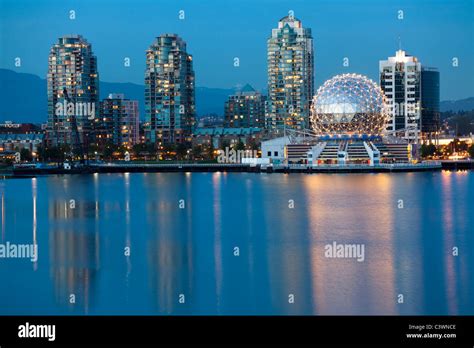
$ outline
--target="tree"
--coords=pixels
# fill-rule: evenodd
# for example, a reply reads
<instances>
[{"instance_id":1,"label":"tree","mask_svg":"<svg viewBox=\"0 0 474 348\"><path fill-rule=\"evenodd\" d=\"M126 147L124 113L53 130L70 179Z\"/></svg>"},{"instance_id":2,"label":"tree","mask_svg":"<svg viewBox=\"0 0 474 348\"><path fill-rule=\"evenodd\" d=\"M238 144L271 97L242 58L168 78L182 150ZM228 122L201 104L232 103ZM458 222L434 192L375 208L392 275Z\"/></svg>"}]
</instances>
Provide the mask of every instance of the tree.
<instances>
[{"instance_id":1,"label":"tree","mask_svg":"<svg viewBox=\"0 0 474 348\"><path fill-rule=\"evenodd\" d=\"M235 146L234 149L237 151L241 150L245 150L245 145L241 140L240 138L238 142Z\"/></svg>"},{"instance_id":2,"label":"tree","mask_svg":"<svg viewBox=\"0 0 474 348\"><path fill-rule=\"evenodd\" d=\"M214 160L216 155L215 153L215 149L212 143L212 142L208 144L199 144L192 147L191 154L191 158L194 160L208 160L206 161Z\"/></svg>"},{"instance_id":3,"label":"tree","mask_svg":"<svg viewBox=\"0 0 474 348\"><path fill-rule=\"evenodd\" d=\"M88 149L88 153L90 156L95 155L95 152L99 152L99 146L95 143L91 143L90 145L89 143Z\"/></svg>"},{"instance_id":4,"label":"tree","mask_svg":"<svg viewBox=\"0 0 474 348\"><path fill-rule=\"evenodd\" d=\"M22 161L31 161L32 159L32 155L30 150L25 148L22 148L20 151L20 157Z\"/></svg>"},{"instance_id":5,"label":"tree","mask_svg":"<svg viewBox=\"0 0 474 348\"><path fill-rule=\"evenodd\" d=\"M214 160L215 155L214 153L215 149L214 146L213 141L211 141L208 147L207 156L208 159L210 160Z\"/></svg>"},{"instance_id":6,"label":"tree","mask_svg":"<svg viewBox=\"0 0 474 348\"><path fill-rule=\"evenodd\" d=\"M194 161L195 160L199 160L203 159L203 150L202 145L195 145L192 149L191 155Z\"/></svg>"},{"instance_id":7,"label":"tree","mask_svg":"<svg viewBox=\"0 0 474 348\"><path fill-rule=\"evenodd\" d=\"M161 154L162 158L170 160L172 160L176 159L176 150L177 146L174 144L168 143L163 145L163 149L161 150Z\"/></svg>"},{"instance_id":8,"label":"tree","mask_svg":"<svg viewBox=\"0 0 474 348\"><path fill-rule=\"evenodd\" d=\"M44 154L45 156L46 149L44 145L38 145L37 148L37 155L38 160L43 161L45 160Z\"/></svg>"},{"instance_id":9,"label":"tree","mask_svg":"<svg viewBox=\"0 0 474 348\"><path fill-rule=\"evenodd\" d=\"M154 154L156 153L155 144L153 143L140 143L132 146L132 153L133 151L135 157L139 157L143 155L149 155Z\"/></svg>"},{"instance_id":10,"label":"tree","mask_svg":"<svg viewBox=\"0 0 474 348\"><path fill-rule=\"evenodd\" d=\"M104 147L103 154L104 158L110 160L113 158L113 153L117 150L117 146L110 142L108 142Z\"/></svg>"},{"instance_id":11,"label":"tree","mask_svg":"<svg viewBox=\"0 0 474 348\"><path fill-rule=\"evenodd\" d=\"M221 149L224 150L225 150L225 149L230 147L230 141L228 139L224 139L223 141L222 139L221 145Z\"/></svg>"},{"instance_id":12,"label":"tree","mask_svg":"<svg viewBox=\"0 0 474 348\"><path fill-rule=\"evenodd\" d=\"M176 146L176 155L178 160L182 160L186 158L188 147L184 144L181 143Z\"/></svg>"},{"instance_id":13,"label":"tree","mask_svg":"<svg viewBox=\"0 0 474 348\"><path fill-rule=\"evenodd\" d=\"M468 144L464 141L460 141L459 138L454 138L452 142L450 142L448 146L450 147L452 153L459 152L468 151Z\"/></svg>"},{"instance_id":14,"label":"tree","mask_svg":"<svg viewBox=\"0 0 474 348\"><path fill-rule=\"evenodd\" d=\"M38 156L38 160L43 161L63 161L64 159L64 151L60 148L56 146L46 147L48 146L40 145L37 150Z\"/></svg>"},{"instance_id":15,"label":"tree","mask_svg":"<svg viewBox=\"0 0 474 348\"><path fill-rule=\"evenodd\" d=\"M422 144L420 150L421 157L425 158L428 157L433 156L436 152L436 146L433 144Z\"/></svg>"},{"instance_id":16,"label":"tree","mask_svg":"<svg viewBox=\"0 0 474 348\"><path fill-rule=\"evenodd\" d=\"M250 138L248 143L248 147L252 150L259 150L260 148L259 144L257 142L254 138Z\"/></svg>"},{"instance_id":17,"label":"tree","mask_svg":"<svg viewBox=\"0 0 474 348\"><path fill-rule=\"evenodd\" d=\"M126 146L122 145L121 145L119 146L118 146L116 151L120 153L121 157L123 157L128 150Z\"/></svg>"},{"instance_id":18,"label":"tree","mask_svg":"<svg viewBox=\"0 0 474 348\"><path fill-rule=\"evenodd\" d=\"M471 158L472 159L474 159L474 143L469 147L468 151Z\"/></svg>"}]
</instances>

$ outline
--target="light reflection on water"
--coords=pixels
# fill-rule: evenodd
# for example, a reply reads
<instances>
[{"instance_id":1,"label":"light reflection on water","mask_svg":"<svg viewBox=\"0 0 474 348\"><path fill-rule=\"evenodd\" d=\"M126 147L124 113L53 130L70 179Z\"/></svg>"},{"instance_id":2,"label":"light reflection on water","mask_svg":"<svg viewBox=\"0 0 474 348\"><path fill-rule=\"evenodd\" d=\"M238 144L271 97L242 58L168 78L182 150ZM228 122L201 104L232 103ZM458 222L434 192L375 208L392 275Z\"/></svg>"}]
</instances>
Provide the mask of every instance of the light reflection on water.
<instances>
[{"instance_id":1,"label":"light reflection on water","mask_svg":"<svg viewBox=\"0 0 474 348\"><path fill-rule=\"evenodd\" d=\"M0 287L0 314L474 314L474 217L472 210L474 199L474 172L443 172L439 173L306 175L201 173L106 174L85 176L61 176L5 181L1 189L2 243L38 243L39 262L33 263L26 259L0 259L0 277L9 285ZM333 242L365 245L365 260L325 258L324 246ZM399 294L404 296L404 304L396 303ZM453 247L459 248L459 256L452 256Z\"/></svg>"}]
</instances>

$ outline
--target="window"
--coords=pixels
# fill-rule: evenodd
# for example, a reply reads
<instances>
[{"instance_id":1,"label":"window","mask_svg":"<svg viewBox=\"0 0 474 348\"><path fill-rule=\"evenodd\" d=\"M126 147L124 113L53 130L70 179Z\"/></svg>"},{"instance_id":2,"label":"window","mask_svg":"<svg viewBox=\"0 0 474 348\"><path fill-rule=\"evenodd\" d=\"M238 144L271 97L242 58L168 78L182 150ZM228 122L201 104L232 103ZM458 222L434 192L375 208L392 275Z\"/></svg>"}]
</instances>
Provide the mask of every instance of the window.
<instances>
[{"instance_id":1,"label":"window","mask_svg":"<svg viewBox=\"0 0 474 348\"><path fill-rule=\"evenodd\" d=\"M267 154L267 156L271 157L271 151L268 151Z\"/></svg>"},{"instance_id":2,"label":"window","mask_svg":"<svg viewBox=\"0 0 474 348\"><path fill-rule=\"evenodd\" d=\"M278 151L274 151L274 156L277 157L278 155Z\"/></svg>"}]
</instances>

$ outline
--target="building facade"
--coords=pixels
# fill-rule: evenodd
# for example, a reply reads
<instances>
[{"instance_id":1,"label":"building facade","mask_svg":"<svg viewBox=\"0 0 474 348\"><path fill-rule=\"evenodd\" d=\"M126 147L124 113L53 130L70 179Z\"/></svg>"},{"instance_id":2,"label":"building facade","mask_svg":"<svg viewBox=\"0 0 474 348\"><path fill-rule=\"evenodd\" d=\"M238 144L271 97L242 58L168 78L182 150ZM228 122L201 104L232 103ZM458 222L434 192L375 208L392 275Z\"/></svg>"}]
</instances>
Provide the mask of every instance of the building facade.
<instances>
[{"instance_id":1,"label":"building facade","mask_svg":"<svg viewBox=\"0 0 474 348\"><path fill-rule=\"evenodd\" d=\"M267 42L268 86L268 98L266 114L266 127L275 133L282 133L285 128L300 129L309 128L310 117L310 106L314 90L314 62L313 41L310 28L302 28L301 21L290 15L280 20L277 28L272 30L271 36Z\"/></svg>"},{"instance_id":2,"label":"building facade","mask_svg":"<svg viewBox=\"0 0 474 348\"><path fill-rule=\"evenodd\" d=\"M139 120L138 101L126 99L123 94L110 94L107 98L101 101L100 106L100 113L101 125L100 129L97 133L97 140L100 145L111 143L115 145L129 147L139 143Z\"/></svg>"},{"instance_id":3,"label":"building facade","mask_svg":"<svg viewBox=\"0 0 474 348\"><path fill-rule=\"evenodd\" d=\"M44 134L38 133L16 133L4 134L0 133L0 152L8 151L15 152L23 150L21 149L26 149L32 152L37 152L39 146L43 145Z\"/></svg>"},{"instance_id":4,"label":"building facade","mask_svg":"<svg viewBox=\"0 0 474 348\"><path fill-rule=\"evenodd\" d=\"M422 67L421 76L421 134L423 142L436 142L438 141L440 126L440 75L438 70L434 68Z\"/></svg>"},{"instance_id":5,"label":"building facade","mask_svg":"<svg viewBox=\"0 0 474 348\"><path fill-rule=\"evenodd\" d=\"M186 43L178 36L174 34L165 34L157 37L146 53L145 92L145 114L146 122L145 135L147 142L162 144L167 143L183 143L191 140L191 132L195 114L195 77L193 67L193 58L186 50Z\"/></svg>"},{"instance_id":6,"label":"building facade","mask_svg":"<svg viewBox=\"0 0 474 348\"><path fill-rule=\"evenodd\" d=\"M391 134L409 141L417 141L420 139L421 123L421 64L416 57L407 55L404 50L398 50L395 56L379 62L380 81L380 85L387 99L387 105L390 118L387 127L387 131Z\"/></svg>"},{"instance_id":7,"label":"building facade","mask_svg":"<svg viewBox=\"0 0 474 348\"><path fill-rule=\"evenodd\" d=\"M230 96L226 102L224 107L225 127L234 128L264 127L265 123L265 100L266 98L254 90L251 86L247 84L241 90Z\"/></svg>"},{"instance_id":8,"label":"building facade","mask_svg":"<svg viewBox=\"0 0 474 348\"><path fill-rule=\"evenodd\" d=\"M29 123L15 123L11 121L4 121L4 122L0 124L0 134L43 134L44 132L41 125Z\"/></svg>"},{"instance_id":9,"label":"building facade","mask_svg":"<svg viewBox=\"0 0 474 348\"><path fill-rule=\"evenodd\" d=\"M98 121L99 93L99 78L97 68L97 58L93 55L91 44L80 35L62 36L51 48L48 63L47 85L48 103L48 120L46 135L48 144L54 146L67 144L73 148L85 145L95 140L94 128Z\"/></svg>"}]
</instances>

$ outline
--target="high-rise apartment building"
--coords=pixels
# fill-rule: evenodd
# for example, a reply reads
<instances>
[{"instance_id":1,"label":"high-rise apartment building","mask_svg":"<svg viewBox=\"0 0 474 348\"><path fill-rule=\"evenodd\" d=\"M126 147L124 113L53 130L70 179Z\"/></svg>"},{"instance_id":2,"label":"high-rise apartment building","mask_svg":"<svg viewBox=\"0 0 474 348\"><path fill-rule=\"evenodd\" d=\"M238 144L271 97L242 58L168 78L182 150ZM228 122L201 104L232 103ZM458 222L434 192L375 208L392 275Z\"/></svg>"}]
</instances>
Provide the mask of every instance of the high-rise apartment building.
<instances>
[{"instance_id":1,"label":"high-rise apartment building","mask_svg":"<svg viewBox=\"0 0 474 348\"><path fill-rule=\"evenodd\" d=\"M439 128L439 73L436 69L423 67L419 60L416 57L408 55L402 50L398 50L395 56L379 62L380 84L386 96L389 110L391 117L386 130L391 134L407 140L411 142L419 142L433 138Z\"/></svg>"},{"instance_id":2,"label":"high-rise apartment building","mask_svg":"<svg viewBox=\"0 0 474 348\"><path fill-rule=\"evenodd\" d=\"M313 41L310 28L303 28L301 21L290 15L281 19L278 24L278 28L272 30L272 34L267 43L268 83L268 100L266 114L266 127L276 133L281 133L285 128L298 129L309 128L310 104L312 100L314 88L314 64Z\"/></svg>"},{"instance_id":3,"label":"high-rise apartment building","mask_svg":"<svg viewBox=\"0 0 474 348\"><path fill-rule=\"evenodd\" d=\"M239 128L258 127L263 128L265 125L265 97L260 93L254 90L251 86L247 84L241 90L230 96L225 103L225 108L224 112L225 118L225 126L232 128Z\"/></svg>"},{"instance_id":4,"label":"high-rise apartment building","mask_svg":"<svg viewBox=\"0 0 474 348\"><path fill-rule=\"evenodd\" d=\"M390 115L390 119L387 125L387 131L391 134L407 140L412 141L419 139L420 135L421 117L421 64L416 57L407 55L404 50L398 50L395 56L379 62L380 81L380 85L387 99L388 111Z\"/></svg>"},{"instance_id":5,"label":"high-rise apartment building","mask_svg":"<svg viewBox=\"0 0 474 348\"><path fill-rule=\"evenodd\" d=\"M145 92L145 135L148 142L161 144L166 143L183 143L191 140L191 132L195 114L195 77L193 69L193 58L186 50L186 43L178 36L174 34L165 34L157 37L146 53Z\"/></svg>"},{"instance_id":6,"label":"high-rise apartment building","mask_svg":"<svg viewBox=\"0 0 474 348\"><path fill-rule=\"evenodd\" d=\"M47 79L48 109L48 121L46 133L48 144L55 146L65 144L71 145L72 150L95 141L94 128L98 121L99 81L97 66L97 60L92 51L91 45L81 35L62 36L50 49Z\"/></svg>"},{"instance_id":7,"label":"high-rise apartment building","mask_svg":"<svg viewBox=\"0 0 474 348\"><path fill-rule=\"evenodd\" d=\"M421 76L421 134L424 142L436 142L438 138L440 126L440 73L436 68L422 67Z\"/></svg>"},{"instance_id":8,"label":"high-rise apartment building","mask_svg":"<svg viewBox=\"0 0 474 348\"><path fill-rule=\"evenodd\" d=\"M130 146L139 143L139 120L138 101L126 99L123 94L117 94L113 93L100 102L100 127L97 133L97 140L100 145L104 145L108 143L121 146Z\"/></svg>"}]
</instances>

